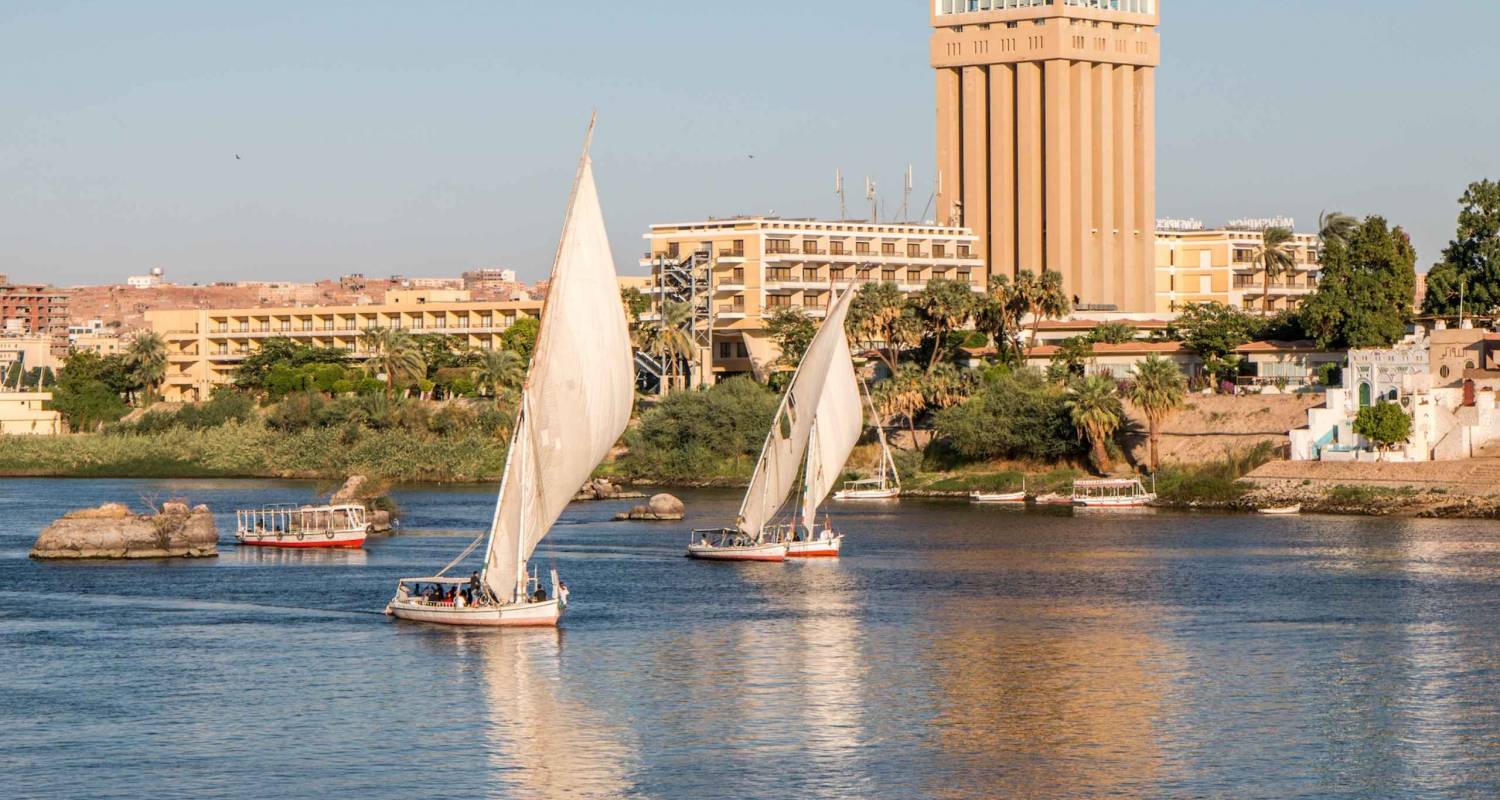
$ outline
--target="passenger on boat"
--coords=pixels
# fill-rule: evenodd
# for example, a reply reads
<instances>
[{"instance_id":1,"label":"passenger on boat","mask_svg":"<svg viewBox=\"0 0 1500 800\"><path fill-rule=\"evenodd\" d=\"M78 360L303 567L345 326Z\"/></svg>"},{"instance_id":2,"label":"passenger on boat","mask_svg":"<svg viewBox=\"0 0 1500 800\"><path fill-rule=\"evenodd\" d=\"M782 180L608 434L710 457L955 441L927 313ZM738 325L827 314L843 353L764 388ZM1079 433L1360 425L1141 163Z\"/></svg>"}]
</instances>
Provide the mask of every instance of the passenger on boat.
<instances>
[{"instance_id":1,"label":"passenger on boat","mask_svg":"<svg viewBox=\"0 0 1500 800\"><path fill-rule=\"evenodd\" d=\"M548 597L545 588L539 586L534 593L532 597L533 602L540 603L546 601Z\"/></svg>"},{"instance_id":2,"label":"passenger on boat","mask_svg":"<svg viewBox=\"0 0 1500 800\"><path fill-rule=\"evenodd\" d=\"M480 590L480 573L477 571L473 571L469 580L469 591L473 594L477 594Z\"/></svg>"},{"instance_id":3,"label":"passenger on boat","mask_svg":"<svg viewBox=\"0 0 1500 800\"><path fill-rule=\"evenodd\" d=\"M461 592L457 594L454 600L454 606L459 609L466 608L468 604L466 594Z\"/></svg>"}]
</instances>

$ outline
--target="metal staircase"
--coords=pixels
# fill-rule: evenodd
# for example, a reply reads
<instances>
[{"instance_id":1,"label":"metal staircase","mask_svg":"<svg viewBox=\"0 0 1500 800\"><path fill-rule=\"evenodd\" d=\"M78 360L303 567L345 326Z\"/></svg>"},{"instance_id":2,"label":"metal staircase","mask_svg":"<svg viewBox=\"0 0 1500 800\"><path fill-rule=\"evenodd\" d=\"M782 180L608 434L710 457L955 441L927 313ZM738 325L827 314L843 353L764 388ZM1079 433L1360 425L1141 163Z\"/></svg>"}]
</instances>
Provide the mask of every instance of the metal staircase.
<instances>
[{"instance_id":1,"label":"metal staircase","mask_svg":"<svg viewBox=\"0 0 1500 800\"><path fill-rule=\"evenodd\" d=\"M712 279L714 259L711 250L699 250L678 259L665 255L656 255L652 273L654 278L652 319L659 322L667 304L686 304L691 313L684 325L695 347L701 352L711 352L714 317ZM637 385L643 392L661 392L668 369L667 360L639 350L636 353ZM698 374L700 365L698 359L686 358L676 372L687 377L686 385L693 388L705 382L706 376Z\"/></svg>"}]
</instances>

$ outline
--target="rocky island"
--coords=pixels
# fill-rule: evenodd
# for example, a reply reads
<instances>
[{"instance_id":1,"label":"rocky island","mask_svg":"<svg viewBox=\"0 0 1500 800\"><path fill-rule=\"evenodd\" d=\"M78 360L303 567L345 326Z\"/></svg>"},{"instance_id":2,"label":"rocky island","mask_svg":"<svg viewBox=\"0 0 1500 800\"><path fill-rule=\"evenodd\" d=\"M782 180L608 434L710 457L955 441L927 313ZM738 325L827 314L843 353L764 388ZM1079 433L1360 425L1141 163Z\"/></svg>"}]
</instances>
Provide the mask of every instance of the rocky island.
<instances>
[{"instance_id":1,"label":"rocky island","mask_svg":"<svg viewBox=\"0 0 1500 800\"><path fill-rule=\"evenodd\" d=\"M47 527L38 538L29 555L33 558L47 560L78 559L147 559L216 557L218 537L213 515L205 504L190 508L185 502L166 502L156 514L132 514L124 504L108 503L98 507L70 512Z\"/></svg>"}]
</instances>

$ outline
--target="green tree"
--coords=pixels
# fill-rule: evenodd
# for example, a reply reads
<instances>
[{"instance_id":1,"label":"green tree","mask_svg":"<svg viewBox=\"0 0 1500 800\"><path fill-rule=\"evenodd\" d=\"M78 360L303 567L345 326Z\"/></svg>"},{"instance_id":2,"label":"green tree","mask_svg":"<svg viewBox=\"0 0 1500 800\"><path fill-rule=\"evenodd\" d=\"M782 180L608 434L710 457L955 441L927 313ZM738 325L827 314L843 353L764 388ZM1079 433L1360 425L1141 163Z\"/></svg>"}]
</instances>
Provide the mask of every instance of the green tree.
<instances>
[{"instance_id":1,"label":"green tree","mask_svg":"<svg viewBox=\"0 0 1500 800\"><path fill-rule=\"evenodd\" d=\"M1360 409L1353 426L1354 431L1377 445L1382 452L1408 440L1412 432L1412 419L1398 404L1383 401Z\"/></svg>"},{"instance_id":2,"label":"green tree","mask_svg":"<svg viewBox=\"0 0 1500 800\"><path fill-rule=\"evenodd\" d=\"M505 349L514 351L520 354L525 361L530 362L540 330L540 323L538 319L529 316L525 316L517 319L502 335L502 340Z\"/></svg>"},{"instance_id":3,"label":"green tree","mask_svg":"<svg viewBox=\"0 0 1500 800\"><path fill-rule=\"evenodd\" d=\"M67 357L57 383L53 390L49 407L59 412L73 431L93 431L103 424L119 420L128 410L121 397L122 393L111 386L109 380L118 381L123 370L122 359L117 356L105 358L92 351L73 351Z\"/></svg>"},{"instance_id":4,"label":"green tree","mask_svg":"<svg viewBox=\"0 0 1500 800\"><path fill-rule=\"evenodd\" d=\"M432 378L438 370L451 369L463 366L468 362L470 355L466 344L444 334L426 334L422 335L414 335L412 339L421 355L426 369L426 377Z\"/></svg>"},{"instance_id":5,"label":"green tree","mask_svg":"<svg viewBox=\"0 0 1500 800\"><path fill-rule=\"evenodd\" d=\"M1184 405L1186 393L1186 381L1179 367L1173 362L1153 354L1135 365L1136 374L1130 392L1131 402L1145 415L1148 425L1149 455L1151 469L1154 474L1160 467L1159 445L1162 427L1167 419Z\"/></svg>"},{"instance_id":6,"label":"green tree","mask_svg":"<svg viewBox=\"0 0 1500 800\"><path fill-rule=\"evenodd\" d=\"M872 404L883 426L897 419L904 419L913 439L912 443L915 448L915 422L927 408L927 386L924 380L925 372L915 365L908 364L900 366L893 376L875 385L870 392Z\"/></svg>"},{"instance_id":7,"label":"green tree","mask_svg":"<svg viewBox=\"0 0 1500 800\"><path fill-rule=\"evenodd\" d=\"M482 352L480 364L474 371L474 383L489 397L498 397L507 390L519 390L525 379L527 366L518 353L507 350L488 350Z\"/></svg>"},{"instance_id":8,"label":"green tree","mask_svg":"<svg viewBox=\"0 0 1500 800\"><path fill-rule=\"evenodd\" d=\"M1065 404L1066 394L1063 388L1050 382L1036 369L995 370L971 398L960 405L937 412L934 421L935 434L950 450L964 460L1027 459L1048 462L1071 458L1080 454L1079 439Z\"/></svg>"},{"instance_id":9,"label":"green tree","mask_svg":"<svg viewBox=\"0 0 1500 800\"><path fill-rule=\"evenodd\" d=\"M1064 288L1062 274L1054 271L1044 271L1039 278L1034 272L1023 270L1017 274L1013 289L1031 319L1030 334L1030 346L1036 346L1040 325L1044 320L1064 318L1072 311L1072 304Z\"/></svg>"},{"instance_id":10,"label":"green tree","mask_svg":"<svg viewBox=\"0 0 1500 800\"><path fill-rule=\"evenodd\" d=\"M373 355L368 367L380 372L385 378L387 399L394 401L397 385L413 385L426 377L426 366L419 348L411 335L404 330L388 328L367 328L361 335L367 350Z\"/></svg>"},{"instance_id":11,"label":"green tree","mask_svg":"<svg viewBox=\"0 0 1500 800\"><path fill-rule=\"evenodd\" d=\"M126 358L134 376L145 388L145 399L143 405L149 405L156 399L159 387L165 378L168 357L166 344L164 338L154 331L141 331L132 339L126 351Z\"/></svg>"},{"instance_id":12,"label":"green tree","mask_svg":"<svg viewBox=\"0 0 1500 800\"><path fill-rule=\"evenodd\" d=\"M1254 264L1262 273L1264 284L1262 296L1262 316L1268 316L1270 312L1270 290L1283 274L1290 272L1294 268L1295 260L1293 247L1294 237L1293 231L1284 227L1271 227L1263 231L1261 242L1253 251Z\"/></svg>"},{"instance_id":13,"label":"green tree","mask_svg":"<svg viewBox=\"0 0 1500 800\"><path fill-rule=\"evenodd\" d=\"M1422 312L1436 316L1456 316L1462 299L1465 313L1490 314L1500 309L1500 182L1484 180L1470 185L1460 201L1461 206L1455 237L1444 250L1442 260L1427 273L1427 290Z\"/></svg>"},{"instance_id":14,"label":"green tree","mask_svg":"<svg viewBox=\"0 0 1500 800\"><path fill-rule=\"evenodd\" d=\"M941 410L956 406L966 401L974 391L973 373L959 368L949 362L936 365L922 377L922 391L925 409L930 410Z\"/></svg>"},{"instance_id":15,"label":"green tree","mask_svg":"<svg viewBox=\"0 0 1500 800\"><path fill-rule=\"evenodd\" d=\"M1258 328L1258 322L1247 313L1218 302L1187 304L1167 332L1171 338L1181 341L1206 361L1210 359L1225 359L1236 348L1252 340L1252 333Z\"/></svg>"},{"instance_id":16,"label":"green tree","mask_svg":"<svg viewBox=\"0 0 1500 800\"><path fill-rule=\"evenodd\" d=\"M1020 364L1023 360L1021 338L1023 331L1022 321L1028 310L1027 302L1021 296L1016 284L1003 275L995 275L990 278L986 295L979 301L975 313L976 328L990 336L1001 356L1012 363Z\"/></svg>"},{"instance_id":17,"label":"green tree","mask_svg":"<svg viewBox=\"0 0 1500 800\"><path fill-rule=\"evenodd\" d=\"M1090 445L1094 464L1101 473L1108 473L1112 467L1107 444L1121 425L1123 410L1115 381L1107 375L1091 375L1077 381L1068 389L1064 404L1080 438L1086 438Z\"/></svg>"},{"instance_id":18,"label":"green tree","mask_svg":"<svg viewBox=\"0 0 1500 800\"><path fill-rule=\"evenodd\" d=\"M1399 227L1391 228L1383 217L1370 216L1347 235L1347 242L1334 240L1325 247L1322 259L1322 276L1317 290L1305 300L1299 311L1301 326L1323 348L1359 348L1386 347L1401 339L1410 320L1414 289L1416 253L1407 234Z\"/></svg>"},{"instance_id":19,"label":"green tree","mask_svg":"<svg viewBox=\"0 0 1500 800\"><path fill-rule=\"evenodd\" d=\"M666 302L661 307L658 319L642 325L637 331L637 346L643 351L660 359L664 365L663 392L669 392L680 369L683 361L690 359L695 355L695 345L691 332L693 317L691 306L685 302Z\"/></svg>"},{"instance_id":20,"label":"green tree","mask_svg":"<svg viewBox=\"0 0 1500 800\"><path fill-rule=\"evenodd\" d=\"M1347 244L1350 237L1359 223L1357 217L1336 211L1326 211L1319 214L1319 237L1321 244L1325 247L1333 243Z\"/></svg>"},{"instance_id":21,"label":"green tree","mask_svg":"<svg viewBox=\"0 0 1500 800\"><path fill-rule=\"evenodd\" d=\"M1070 337L1059 344L1057 351L1052 358L1048 370L1049 378L1055 382L1065 384L1086 374L1088 365L1093 357L1093 343L1087 335Z\"/></svg>"},{"instance_id":22,"label":"green tree","mask_svg":"<svg viewBox=\"0 0 1500 800\"><path fill-rule=\"evenodd\" d=\"M909 302L922 326L924 339L928 342L931 350L927 366L929 372L937 365L945 350L944 344L949 334L965 326L973 317L978 305L978 300L969 283L939 278L930 281L922 290L911 297Z\"/></svg>"},{"instance_id":23,"label":"green tree","mask_svg":"<svg viewBox=\"0 0 1500 800\"><path fill-rule=\"evenodd\" d=\"M817 331L817 324L798 307L785 307L777 310L765 323L768 334L777 345L781 353L780 360L781 365L794 368L800 363Z\"/></svg>"},{"instance_id":24,"label":"green tree","mask_svg":"<svg viewBox=\"0 0 1500 800\"><path fill-rule=\"evenodd\" d=\"M651 298L636 287L626 287L621 289L621 301L625 308L628 318L632 324L638 324L641 315L651 308Z\"/></svg>"},{"instance_id":25,"label":"green tree","mask_svg":"<svg viewBox=\"0 0 1500 800\"><path fill-rule=\"evenodd\" d=\"M662 481L700 481L713 477L747 478L755 463L780 400L776 395L750 378L735 377L705 389L674 393L643 413L639 423L626 431L624 439L628 452L618 463L620 471L637 478Z\"/></svg>"},{"instance_id":26,"label":"green tree","mask_svg":"<svg viewBox=\"0 0 1500 800\"><path fill-rule=\"evenodd\" d=\"M1109 321L1098 324L1087 336L1090 342L1109 344L1124 344L1136 340L1138 333L1138 329L1130 323L1121 321Z\"/></svg>"},{"instance_id":27,"label":"green tree","mask_svg":"<svg viewBox=\"0 0 1500 800\"><path fill-rule=\"evenodd\" d=\"M860 288L851 304L847 318L846 328L851 338L874 351L893 376L898 370L901 351L916 345L921 340L921 325L897 284L891 282L867 283Z\"/></svg>"}]
</instances>

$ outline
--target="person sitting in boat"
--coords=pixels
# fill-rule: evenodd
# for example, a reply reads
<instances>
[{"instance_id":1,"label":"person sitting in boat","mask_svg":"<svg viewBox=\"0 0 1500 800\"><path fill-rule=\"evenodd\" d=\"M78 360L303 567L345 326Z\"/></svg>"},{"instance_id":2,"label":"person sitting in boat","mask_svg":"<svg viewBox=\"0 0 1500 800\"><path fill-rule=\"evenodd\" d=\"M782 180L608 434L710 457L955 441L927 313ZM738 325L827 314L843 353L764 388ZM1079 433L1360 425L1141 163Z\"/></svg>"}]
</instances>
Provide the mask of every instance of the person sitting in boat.
<instances>
[{"instance_id":1,"label":"person sitting in boat","mask_svg":"<svg viewBox=\"0 0 1500 800\"><path fill-rule=\"evenodd\" d=\"M545 602L548 598L548 596L545 588L538 586L532 596L533 602L538 603Z\"/></svg>"},{"instance_id":2,"label":"person sitting in boat","mask_svg":"<svg viewBox=\"0 0 1500 800\"><path fill-rule=\"evenodd\" d=\"M460 609L467 608L468 602L464 592L460 592L456 594L454 601L454 607Z\"/></svg>"}]
</instances>

